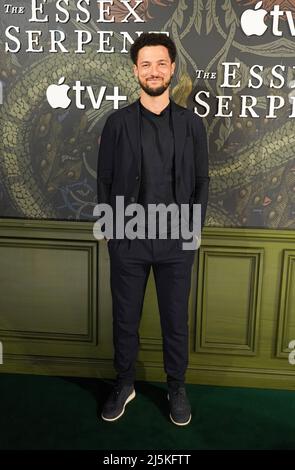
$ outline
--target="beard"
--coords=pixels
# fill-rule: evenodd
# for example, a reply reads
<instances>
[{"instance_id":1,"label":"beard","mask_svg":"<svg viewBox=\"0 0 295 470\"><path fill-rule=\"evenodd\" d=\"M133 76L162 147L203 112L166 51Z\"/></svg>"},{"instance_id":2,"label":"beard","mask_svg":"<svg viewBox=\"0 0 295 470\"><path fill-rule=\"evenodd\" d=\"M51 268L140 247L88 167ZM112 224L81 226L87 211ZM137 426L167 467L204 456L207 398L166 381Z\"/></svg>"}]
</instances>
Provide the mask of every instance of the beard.
<instances>
[{"instance_id":1,"label":"beard","mask_svg":"<svg viewBox=\"0 0 295 470\"><path fill-rule=\"evenodd\" d=\"M150 96L159 96L163 94L166 91L170 84L172 79L172 75L169 80L156 87L151 87L148 85L148 81L147 80L147 85L144 83L138 78L138 81L142 89Z\"/></svg>"}]
</instances>

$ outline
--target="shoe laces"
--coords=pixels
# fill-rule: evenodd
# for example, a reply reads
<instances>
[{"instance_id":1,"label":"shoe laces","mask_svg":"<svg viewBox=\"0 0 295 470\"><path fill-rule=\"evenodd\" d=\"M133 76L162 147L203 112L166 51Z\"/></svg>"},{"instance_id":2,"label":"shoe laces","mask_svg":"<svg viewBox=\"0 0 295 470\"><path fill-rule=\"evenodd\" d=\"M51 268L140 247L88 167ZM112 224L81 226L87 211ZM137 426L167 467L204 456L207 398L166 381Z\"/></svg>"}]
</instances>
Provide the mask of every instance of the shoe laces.
<instances>
[{"instance_id":1,"label":"shoe laces","mask_svg":"<svg viewBox=\"0 0 295 470\"><path fill-rule=\"evenodd\" d=\"M169 395L173 396L173 398L178 405L183 405L187 404L187 400L185 388L181 387L178 387L178 388L170 390L169 393Z\"/></svg>"},{"instance_id":2,"label":"shoe laces","mask_svg":"<svg viewBox=\"0 0 295 470\"><path fill-rule=\"evenodd\" d=\"M124 385L121 385L117 384L115 385L114 386L112 392L112 398L113 400L117 400L119 396L123 390L124 389Z\"/></svg>"},{"instance_id":3,"label":"shoe laces","mask_svg":"<svg viewBox=\"0 0 295 470\"><path fill-rule=\"evenodd\" d=\"M112 391L110 399L114 402L117 401L118 398L122 390L122 387L117 385L115 386L114 386Z\"/></svg>"}]
</instances>

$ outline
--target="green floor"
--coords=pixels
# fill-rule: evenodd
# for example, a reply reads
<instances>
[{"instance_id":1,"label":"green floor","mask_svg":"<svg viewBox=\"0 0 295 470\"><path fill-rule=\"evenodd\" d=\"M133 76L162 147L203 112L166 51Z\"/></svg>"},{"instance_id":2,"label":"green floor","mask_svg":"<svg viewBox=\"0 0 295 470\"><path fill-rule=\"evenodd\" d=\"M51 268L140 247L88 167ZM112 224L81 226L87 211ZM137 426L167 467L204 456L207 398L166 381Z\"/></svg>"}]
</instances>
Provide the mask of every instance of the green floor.
<instances>
[{"instance_id":1,"label":"green floor","mask_svg":"<svg viewBox=\"0 0 295 470\"><path fill-rule=\"evenodd\" d=\"M103 403L108 393L111 381L105 380L0 374L1 399L0 404L0 449L146 449L275 449L295 449L295 393L291 391L283 391L241 388L227 388L207 386L188 385L187 390L192 404L193 418L189 426L181 428L172 424L168 418L168 407L165 384L136 382L137 397L127 407L124 416L115 423L107 423L98 418Z\"/></svg>"}]
</instances>

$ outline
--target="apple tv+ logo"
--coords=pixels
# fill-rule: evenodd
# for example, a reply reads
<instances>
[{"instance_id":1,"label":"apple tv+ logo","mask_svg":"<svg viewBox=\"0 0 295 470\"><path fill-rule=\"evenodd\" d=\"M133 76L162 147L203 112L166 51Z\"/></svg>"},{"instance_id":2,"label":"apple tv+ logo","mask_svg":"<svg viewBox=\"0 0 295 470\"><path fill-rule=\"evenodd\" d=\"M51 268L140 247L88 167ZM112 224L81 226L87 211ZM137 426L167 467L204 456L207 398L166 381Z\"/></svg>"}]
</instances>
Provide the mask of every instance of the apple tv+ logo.
<instances>
[{"instance_id":1,"label":"apple tv+ logo","mask_svg":"<svg viewBox=\"0 0 295 470\"><path fill-rule=\"evenodd\" d=\"M51 107L55 109L60 108L67 109L71 103L71 101L67 94L70 88L68 85L64 85L63 83L65 78L61 77L58 82L58 86L53 84L48 87L46 92L47 100Z\"/></svg>"},{"instance_id":2,"label":"apple tv+ logo","mask_svg":"<svg viewBox=\"0 0 295 470\"><path fill-rule=\"evenodd\" d=\"M46 94L47 100L50 106L54 109L60 108L67 109L70 105L72 101L68 94L69 90L73 90L75 93L75 104L78 109L85 109L85 105L82 101L83 96L83 92L88 93L88 97L94 109L100 109L103 99L107 101L113 101L113 109L119 109L119 101L127 101L127 96L119 94L118 86L113 86L113 94L105 95L107 86L101 86L97 97L94 96L93 88L89 85L85 87L80 81L76 81L74 86L72 88L64 83L66 77L62 77L58 80L58 84L52 84L47 87Z\"/></svg>"},{"instance_id":3,"label":"apple tv+ logo","mask_svg":"<svg viewBox=\"0 0 295 470\"><path fill-rule=\"evenodd\" d=\"M264 21L264 19L268 12L262 8L263 1L260 1L255 5L254 9L248 9L242 13L241 18L241 27L246 36L250 36L254 35L261 36L265 33L268 28ZM280 17L285 15L287 19L287 22L291 36L295 36L295 28L294 19L291 11L281 11L279 5L275 5L269 13L272 18L272 34L275 36L282 36L282 32L279 28L279 23Z\"/></svg>"}]
</instances>

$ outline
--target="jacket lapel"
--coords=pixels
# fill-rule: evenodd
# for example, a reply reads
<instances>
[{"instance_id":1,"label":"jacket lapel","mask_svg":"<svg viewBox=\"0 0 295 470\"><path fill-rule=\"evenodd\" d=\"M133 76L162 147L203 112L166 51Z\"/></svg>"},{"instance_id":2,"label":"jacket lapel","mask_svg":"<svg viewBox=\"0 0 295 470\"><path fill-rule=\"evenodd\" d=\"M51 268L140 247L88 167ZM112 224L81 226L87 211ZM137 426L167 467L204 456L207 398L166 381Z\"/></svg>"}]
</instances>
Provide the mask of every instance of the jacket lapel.
<instances>
[{"instance_id":1,"label":"jacket lapel","mask_svg":"<svg viewBox=\"0 0 295 470\"><path fill-rule=\"evenodd\" d=\"M172 123L174 135L174 141L175 163L175 182L177 186L180 178L181 170L181 164L185 141L186 135L186 121L184 118L184 109L177 105L171 98L171 109Z\"/></svg>"},{"instance_id":2,"label":"jacket lapel","mask_svg":"<svg viewBox=\"0 0 295 470\"><path fill-rule=\"evenodd\" d=\"M171 99L171 113L174 136L175 164L175 176L176 184L181 172L181 158L183 153L186 134L186 123L183 117L184 109L178 105ZM127 107L126 119L127 129L127 133L129 140L137 166L139 175L141 171L141 157L140 130L140 108L139 99Z\"/></svg>"},{"instance_id":3,"label":"jacket lapel","mask_svg":"<svg viewBox=\"0 0 295 470\"><path fill-rule=\"evenodd\" d=\"M138 168L138 175L141 171L141 155L140 132L140 110L139 99L127 107L126 120L126 129L129 142L133 152L133 156L135 160L136 164Z\"/></svg>"}]
</instances>

